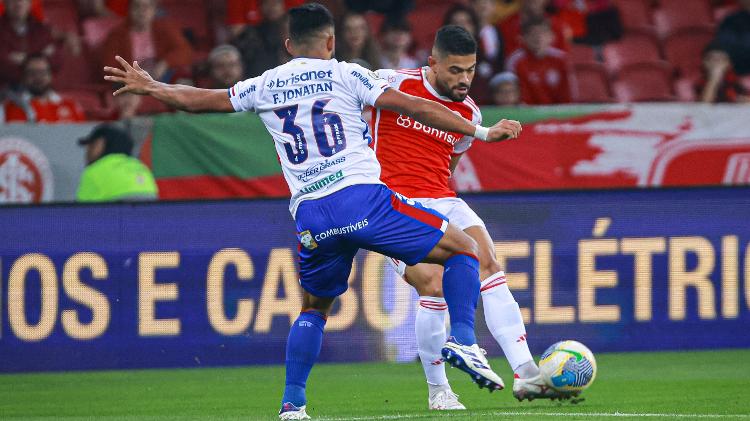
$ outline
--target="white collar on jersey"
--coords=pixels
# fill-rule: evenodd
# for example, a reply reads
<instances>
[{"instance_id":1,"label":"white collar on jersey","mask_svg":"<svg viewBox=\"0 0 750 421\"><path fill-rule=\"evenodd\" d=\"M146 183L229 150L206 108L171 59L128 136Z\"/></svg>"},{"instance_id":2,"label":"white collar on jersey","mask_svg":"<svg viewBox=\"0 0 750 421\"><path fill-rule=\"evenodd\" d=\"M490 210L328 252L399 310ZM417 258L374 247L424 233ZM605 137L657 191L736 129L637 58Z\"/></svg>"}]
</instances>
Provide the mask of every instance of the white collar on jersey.
<instances>
[{"instance_id":1,"label":"white collar on jersey","mask_svg":"<svg viewBox=\"0 0 750 421\"><path fill-rule=\"evenodd\" d=\"M440 95L429 82L427 78L427 70L429 69L428 65L421 68L423 84L428 91L433 95L443 101L452 102L453 100L447 97Z\"/></svg>"}]
</instances>

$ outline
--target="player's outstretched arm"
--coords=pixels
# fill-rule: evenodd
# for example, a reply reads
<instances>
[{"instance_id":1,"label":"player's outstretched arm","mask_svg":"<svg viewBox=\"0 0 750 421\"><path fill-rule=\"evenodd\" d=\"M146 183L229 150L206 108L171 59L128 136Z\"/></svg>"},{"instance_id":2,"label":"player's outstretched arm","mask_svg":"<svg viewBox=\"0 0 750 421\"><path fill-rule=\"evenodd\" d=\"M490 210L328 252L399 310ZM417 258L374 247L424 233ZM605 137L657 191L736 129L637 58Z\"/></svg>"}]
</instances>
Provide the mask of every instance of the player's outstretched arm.
<instances>
[{"instance_id":1,"label":"player's outstretched arm","mask_svg":"<svg viewBox=\"0 0 750 421\"><path fill-rule=\"evenodd\" d=\"M462 117L454 113L448 108L436 102L410 95L394 89L389 89L378 97L375 103L376 107L391 110L410 117L422 123L440 130L460 133L468 136L472 136L488 142L494 142L518 137L522 129L519 122L512 120L502 120L490 128L475 125Z\"/></svg>"},{"instance_id":2,"label":"player's outstretched arm","mask_svg":"<svg viewBox=\"0 0 750 421\"><path fill-rule=\"evenodd\" d=\"M192 112L235 112L228 96L227 90L221 89L202 89L184 85L173 85L155 81L149 74L139 66L138 62L134 61L132 65L118 55L116 59L123 68L104 67L105 75L104 79L111 82L122 83L123 87L113 93L115 95L130 93L141 95L149 95L171 106L181 110Z\"/></svg>"}]
</instances>

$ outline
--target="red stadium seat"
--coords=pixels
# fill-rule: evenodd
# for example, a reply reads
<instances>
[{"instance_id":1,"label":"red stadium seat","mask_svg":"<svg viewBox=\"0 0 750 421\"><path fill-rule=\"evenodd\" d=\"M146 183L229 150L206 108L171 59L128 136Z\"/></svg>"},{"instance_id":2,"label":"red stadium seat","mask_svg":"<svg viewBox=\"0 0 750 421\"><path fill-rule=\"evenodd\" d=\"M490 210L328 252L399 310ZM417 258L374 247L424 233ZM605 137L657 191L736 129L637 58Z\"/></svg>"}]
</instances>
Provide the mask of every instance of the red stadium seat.
<instances>
[{"instance_id":1,"label":"red stadium seat","mask_svg":"<svg viewBox=\"0 0 750 421\"><path fill-rule=\"evenodd\" d=\"M83 53L79 56L74 56L68 53L63 54L61 67L54 77L54 85L61 88L70 89L78 88L83 86L100 85L104 82L99 79L98 75L94 75L94 69L92 63L96 62L88 51L84 46Z\"/></svg>"},{"instance_id":2,"label":"red stadium seat","mask_svg":"<svg viewBox=\"0 0 750 421\"><path fill-rule=\"evenodd\" d=\"M82 24L83 36L84 41L89 48L96 49L104 42L111 31L122 22L122 18L115 16L106 16L86 19Z\"/></svg>"},{"instance_id":3,"label":"red stadium seat","mask_svg":"<svg viewBox=\"0 0 750 421\"><path fill-rule=\"evenodd\" d=\"M445 15L457 2L453 1L442 1L438 2L424 2L423 4L417 3L416 7L407 17L411 25L415 44L417 48L431 51L435 35L438 29L442 26ZM373 27L374 34L379 32L380 26Z\"/></svg>"},{"instance_id":4,"label":"red stadium seat","mask_svg":"<svg viewBox=\"0 0 750 421\"><path fill-rule=\"evenodd\" d=\"M595 50L591 47L586 45L573 43L570 47L570 50L567 55L569 61L574 64L599 64L597 59Z\"/></svg>"},{"instance_id":5,"label":"red stadium seat","mask_svg":"<svg viewBox=\"0 0 750 421\"><path fill-rule=\"evenodd\" d=\"M580 63L573 65L572 78L572 88L574 101L580 103L603 103L612 102L613 100L610 90L607 74L602 64Z\"/></svg>"},{"instance_id":6,"label":"red stadium seat","mask_svg":"<svg viewBox=\"0 0 750 421\"><path fill-rule=\"evenodd\" d=\"M695 91L694 84L694 79L687 77L683 77L678 79L674 83L674 90L676 94L678 100L682 102L695 102L697 99L697 95Z\"/></svg>"},{"instance_id":7,"label":"red stadium seat","mask_svg":"<svg viewBox=\"0 0 750 421\"><path fill-rule=\"evenodd\" d=\"M666 68L671 67L668 63L661 59L659 47L655 40L649 36L641 34L628 34L619 41L605 45L603 50L604 64L608 71L613 75L627 68L639 65L644 63L649 64L658 64Z\"/></svg>"},{"instance_id":8,"label":"red stadium seat","mask_svg":"<svg viewBox=\"0 0 750 421\"><path fill-rule=\"evenodd\" d=\"M166 16L176 22L182 28L188 39L194 47L207 48L210 46L212 36L209 27L209 23L206 2L202 0L161 0L159 4L162 10L166 11Z\"/></svg>"},{"instance_id":9,"label":"red stadium seat","mask_svg":"<svg viewBox=\"0 0 750 421\"><path fill-rule=\"evenodd\" d=\"M616 0L615 4L619 11L623 26L626 31L644 31L648 32L653 30L653 25L651 21L650 4L645 0Z\"/></svg>"},{"instance_id":10,"label":"red stadium seat","mask_svg":"<svg viewBox=\"0 0 750 421\"><path fill-rule=\"evenodd\" d=\"M78 16L76 4L72 1L44 1L44 12L46 22L52 27L66 32L79 33Z\"/></svg>"},{"instance_id":11,"label":"red stadium seat","mask_svg":"<svg viewBox=\"0 0 750 421\"><path fill-rule=\"evenodd\" d=\"M710 43L714 35L712 30L695 28L677 32L671 35L663 41L663 46L666 59L677 69L679 75L689 77L693 77L699 74L702 66L702 52L706 45Z\"/></svg>"},{"instance_id":12,"label":"red stadium seat","mask_svg":"<svg viewBox=\"0 0 750 421\"><path fill-rule=\"evenodd\" d=\"M57 91L64 97L71 98L78 102L84 110L87 118L91 120L95 120L100 118L104 110L101 91L97 89L90 89L82 88L80 89L65 89Z\"/></svg>"},{"instance_id":13,"label":"red stadium seat","mask_svg":"<svg viewBox=\"0 0 750 421\"><path fill-rule=\"evenodd\" d=\"M663 8L654 11L654 22L656 25L656 32L663 38L682 30L697 28L712 30L713 26L712 18L709 11L699 13L694 11L692 12L688 9L667 9Z\"/></svg>"},{"instance_id":14,"label":"red stadium seat","mask_svg":"<svg viewBox=\"0 0 750 421\"><path fill-rule=\"evenodd\" d=\"M371 11L364 13L365 20L366 20L371 33L374 36L378 36L380 28L383 23L385 19L384 15Z\"/></svg>"},{"instance_id":15,"label":"red stadium seat","mask_svg":"<svg viewBox=\"0 0 750 421\"><path fill-rule=\"evenodd\" d=\"M613 84L613 92L618 102L670 101L675 99L672 90L670 79L661 66L655 66L641 65L640 67L626 70L621 73Z\"/></svg>"},{"instance_id":16,"label":"red stadium seat","mask_svg":"<svg viewBox=\"0 0 750 421\"><path fill-rule=\"evenodd\" d=\"M681 11L685 13L690 13L698 15L702 17L712 17L710 0L658 0L658 4L660 9L676 11Z\"/></svg>"},{"instance_id":17,"label":"red stadium seat","mask_svg":"<svg viewBox=\"0 0 750 421\"><path fill-rule=\"evenodd\" d=\"M150 115L171 112L170 108L163 103L149 96L144 96L139 107L138 106L137 115Z\"/></svg>"}]
</instances>

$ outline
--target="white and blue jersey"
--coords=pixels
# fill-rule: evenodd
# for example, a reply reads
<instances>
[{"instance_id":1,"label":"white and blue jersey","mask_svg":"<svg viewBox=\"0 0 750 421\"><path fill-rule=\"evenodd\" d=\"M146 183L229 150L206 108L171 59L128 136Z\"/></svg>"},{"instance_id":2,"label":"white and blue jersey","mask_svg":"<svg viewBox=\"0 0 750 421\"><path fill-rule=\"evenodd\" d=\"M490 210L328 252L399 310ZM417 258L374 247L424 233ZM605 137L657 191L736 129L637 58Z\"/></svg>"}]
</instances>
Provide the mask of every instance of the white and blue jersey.
<instances>
[{"instance_id":1,"label":"white and blue jersey","mask_svg":"<svg viewBox=\"0 0 750 421\"><path fill-rule=\"evenodd\" d=\"M290 211L294 217L300 202L321 197L355 184L380 184L380 167L373 151L368 145L371 141L368 124L360 117L364 106L373 106L378 97L388 89L388 83L376 74L356 64L323 59L297 58L287 63L267 71L260 76L240 82L228 90L230 99L235 111L253 111L259 115L274 140L284 175L291 192Z\"/></svg>"},{"instance_id":2,"label":"white and blue jersey","mask_svg":"<svg viewBox=\"0 0 750 421\"><path fill-rule=\"evenodd\" d=\"M362 248L378 252L411 265L421 262L441 239L448 225L446 217L392 191L380 181L380 166L369 144L372 140L367 125L360 115L364 107L374 105L379 96L388 89L388 82L359 65L333 60L297 58L262 75L239 83L229 89L229 97L235 111L254 111L260 116L274 140L285 178L292 194L290 210L295 219L299 243L300 283L307 292L320 297L335 297L346 291L354 255Z\"/></svg>"}]
</instances>

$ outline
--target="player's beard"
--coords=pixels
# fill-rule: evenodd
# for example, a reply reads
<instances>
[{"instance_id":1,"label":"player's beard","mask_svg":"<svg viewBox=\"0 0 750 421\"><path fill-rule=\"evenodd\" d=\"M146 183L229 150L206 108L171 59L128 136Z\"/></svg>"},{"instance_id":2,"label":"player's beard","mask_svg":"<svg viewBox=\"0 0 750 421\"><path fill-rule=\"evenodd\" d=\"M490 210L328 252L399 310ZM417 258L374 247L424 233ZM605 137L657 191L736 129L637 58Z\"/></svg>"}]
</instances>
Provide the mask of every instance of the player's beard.
<instances>
[{"instance_id":1,"label":"player's beard","mask_svg":"<svg viewBox=\"0 0 750 421\"><path fill-rule=\"evenodd\" d=\"M471 85L460 83L452 87L443 81L437 80L438 93L456 102L463 102L467 96ZM456 91L461 88L466 88L466 93L460 93Z\"/></svg>"}]
</instances>

